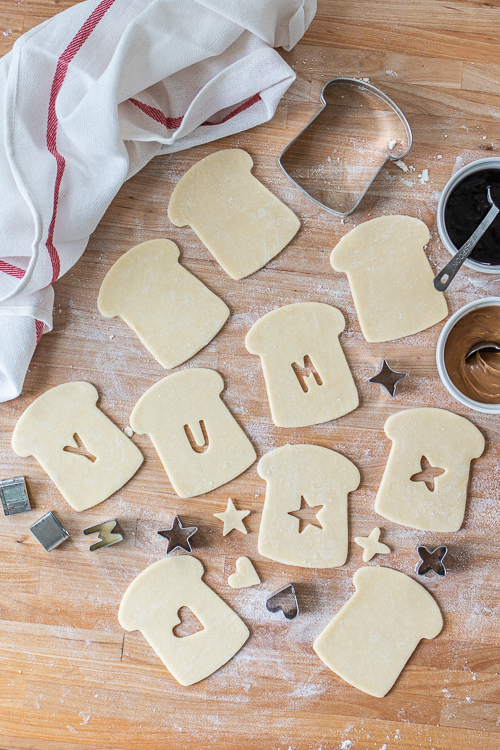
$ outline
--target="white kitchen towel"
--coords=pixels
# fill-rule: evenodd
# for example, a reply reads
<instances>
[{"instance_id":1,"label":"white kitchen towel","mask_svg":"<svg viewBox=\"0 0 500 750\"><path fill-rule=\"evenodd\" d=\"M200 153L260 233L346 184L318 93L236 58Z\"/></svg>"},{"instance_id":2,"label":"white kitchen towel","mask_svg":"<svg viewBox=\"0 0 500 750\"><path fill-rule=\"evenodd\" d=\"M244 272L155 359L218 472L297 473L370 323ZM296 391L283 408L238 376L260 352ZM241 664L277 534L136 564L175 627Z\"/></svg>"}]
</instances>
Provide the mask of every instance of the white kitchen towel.
<instances>
[{"instance_id":1,"label":"white kitchen towel","mask_svg":"<svg viewBox=\"0 0 500 750\"><path fill-rule=\"evenodd\" d=\"M156 155L180 150L255 126L272 118L278 102L296 75L272 47L292 48L306 30L316 11L315 0L86 0L25 33L0 63L0 402L12 399L20 394L31 357L42 334L52 329L53 282L74 265L83 252L91 234L122 184Z\"/></svg>"}]
</instances>

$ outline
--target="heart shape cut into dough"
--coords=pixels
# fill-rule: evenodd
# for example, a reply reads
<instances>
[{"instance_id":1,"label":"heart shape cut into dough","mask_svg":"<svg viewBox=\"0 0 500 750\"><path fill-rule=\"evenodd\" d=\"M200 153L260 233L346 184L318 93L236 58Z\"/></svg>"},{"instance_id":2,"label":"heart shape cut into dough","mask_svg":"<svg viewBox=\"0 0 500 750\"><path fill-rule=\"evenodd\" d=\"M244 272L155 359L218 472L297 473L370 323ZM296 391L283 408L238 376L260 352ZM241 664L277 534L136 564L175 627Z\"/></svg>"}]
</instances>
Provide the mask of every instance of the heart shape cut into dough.
<instances>
[{"instance_id":1,"label":"heart shape cut into dough","mask_svg":"<svg viewBox=\"0 0 500 750\"><path fill-rule=\"evenodd\" d=\"M233 588L242 588L257 585L261 583L260 579L251 561L246 557L241 557L237 559L236 564L237 573L230 575L228 579L228 584Z\"/></svg>"}]
</instances>

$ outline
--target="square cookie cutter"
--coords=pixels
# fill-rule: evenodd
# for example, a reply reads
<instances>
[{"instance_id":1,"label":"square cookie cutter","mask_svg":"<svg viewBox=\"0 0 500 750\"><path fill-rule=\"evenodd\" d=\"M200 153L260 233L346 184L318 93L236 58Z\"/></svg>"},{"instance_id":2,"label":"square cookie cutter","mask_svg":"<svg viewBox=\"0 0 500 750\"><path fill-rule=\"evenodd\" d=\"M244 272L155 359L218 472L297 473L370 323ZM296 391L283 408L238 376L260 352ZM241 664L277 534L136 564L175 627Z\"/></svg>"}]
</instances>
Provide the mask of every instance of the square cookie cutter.
<instances>
[{"instance_id":1,"label":"square cookie cutter","mask_svg":"<svg viewBox=\"0 0 500 750\"><path fill-rule=\"evenodd\" d=\"M403 112L389 96L371 84L353 78L339 77L326 82L321 93L322 108L285 148L278 159L279 165L288 178L317 205L340 217L346 217L356 209L387 161L397 161L405 157L411 149L413 137L410 126Z\"/></svg>"}]
</instances>

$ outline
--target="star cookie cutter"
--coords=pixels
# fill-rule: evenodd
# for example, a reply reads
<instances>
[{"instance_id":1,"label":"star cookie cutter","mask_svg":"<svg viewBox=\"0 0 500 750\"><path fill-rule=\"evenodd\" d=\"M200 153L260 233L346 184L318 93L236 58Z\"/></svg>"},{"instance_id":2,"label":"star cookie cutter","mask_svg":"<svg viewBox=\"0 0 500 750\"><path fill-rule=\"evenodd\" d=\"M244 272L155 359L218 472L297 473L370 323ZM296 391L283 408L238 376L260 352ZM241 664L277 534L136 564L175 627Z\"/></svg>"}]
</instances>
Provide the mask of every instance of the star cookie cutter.
<instances>
[{"instance_id":1,"label":"star cookie cutter","mask_svg":"<svg viewBox=\"0 0 500 750\"><path fill-rule=\"evenodd\" d=\"M189 539L198 531L198 527L184 527L178 515L176 515L173 520L172 525L169 529L161 530L156 533L166 539L168 543L166 553L167 555L178 548L190 553L192 552L192 546Z\"/></svg>"},{"instance_id":2,"label":"star cookie cutter","mask_svg":"<svg viewBox=\"0 0 500 750\"><path fill-rule=\"evenodd\" d=\"M266 602L266 607L269 612L274 613L282 611L286 619L290 620L295 618L299 613L299 607L294 585L292 584L287 584L271 595Z\"/></svg>"},{"instance_id":3,"label":"star cookie cutter","mask_svg":"<svg viewBox=\"0 0 500 750\"><path fill-rule=\"evenodd\" d=\"M387 161L398 161L407 155L412 145L412 131L404 114L389 96L374 86L364 81L346 77L338 77L326 82L320 96L322 108L285 148L278 159L279 165L288 178L313 201L322 208L340 217L348 216L356 209ZM367 114L371 109L372 117Z\"/></svg>"},{"instance_id":4,"label":"star cookie cutter","mask_svg":"<svg viewBox=\"0 0 500 750\"><path fill-rule=\"evenodd\" d=\"M397 386L402 380L408 376L408 372L401 372L395 371L390 367L384 358L380 371L374 376L368 379L369 383L381 385L391 397L395 397Z\"/></svg>"},{"instance_id":5,"label":"star cookie cutter","mask_svg":"<svg viewBox=\"0 0 500 750\"><path fill-rule=\"evenodd\" d=\"M432 550L420 544L417 548L417 553L420 559L415 568L417 574L421 576L437 575L443 578L446 574L447 570L443 561L448 551L447 545L442 545Z\"/></svg>"}]
</instances>

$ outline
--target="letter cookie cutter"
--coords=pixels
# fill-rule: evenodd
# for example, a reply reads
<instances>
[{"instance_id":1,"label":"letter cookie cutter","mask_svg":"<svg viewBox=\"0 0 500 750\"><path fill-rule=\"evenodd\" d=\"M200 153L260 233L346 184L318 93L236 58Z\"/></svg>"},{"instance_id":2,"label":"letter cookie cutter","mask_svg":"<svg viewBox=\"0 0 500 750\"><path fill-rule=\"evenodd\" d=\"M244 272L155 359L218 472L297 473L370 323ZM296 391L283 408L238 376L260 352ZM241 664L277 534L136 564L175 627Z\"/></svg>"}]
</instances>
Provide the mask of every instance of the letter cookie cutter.
<instances>
[{"instance_id":1,"label":"letter cookie cutter","mask_svg":"<svg viewBox=\"0 0 500 750\"><path fill-rule=\"evenodd\" d=\"M114 533L113 532L117 525L117 521L113 519L98 524L83 530L83 535L89 535L97 533L99 541L92 544L89 549L92 552L115 544L121 542L123 538L122 534L118 532Z\"/></svg>"},{"instance_id":2,"label":"letter cookie cutter","mask_svg":"<svg viewBox=\"0 0 500 750\"><path fill-rule=\"evenodd\" d=\"M279 165L288 178L313 201L326 210L340 217L345 217L355 210L384 166L387 161L398 161L407 155L412 145L412 130L403 112L389 96L371 84L349 77L338 77L326 82L320 96L322 108L285 148L278 159ZM371 124L367 112L371 109L372 113Z\"/></svg>"},{"instance_id":3,"label":"letter cookie cutter","mask_svg":"<svg viewBox=\"0 0 500 750\"><path fill-rule=\"evenodd\" d=\"M50 552L71 536L52 512L50 511L40 518L29 527L31 532L44 548L48 552Z\"/></svg>"},{"instance_id":4,"label":"letter cookie cutter","mask_svg":"<svg viewBox=\"0 0 500 750\"><path fill-rule=\"evenodd\" d=\"M31 507L24 477L16 477L10 479L0 480L0 494L3 510L5 516L30 511Z\"/></svg>"}]
</instances>

